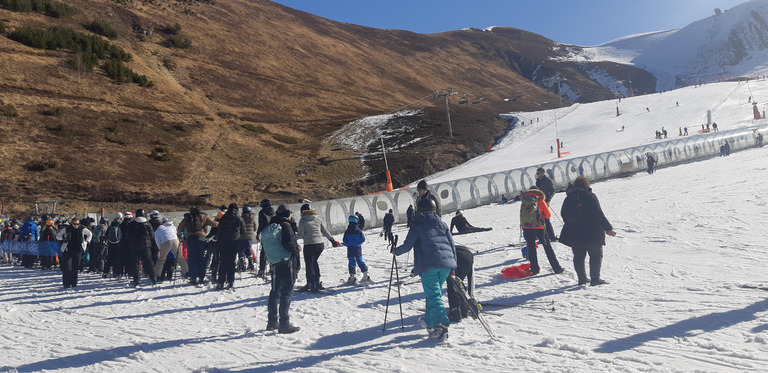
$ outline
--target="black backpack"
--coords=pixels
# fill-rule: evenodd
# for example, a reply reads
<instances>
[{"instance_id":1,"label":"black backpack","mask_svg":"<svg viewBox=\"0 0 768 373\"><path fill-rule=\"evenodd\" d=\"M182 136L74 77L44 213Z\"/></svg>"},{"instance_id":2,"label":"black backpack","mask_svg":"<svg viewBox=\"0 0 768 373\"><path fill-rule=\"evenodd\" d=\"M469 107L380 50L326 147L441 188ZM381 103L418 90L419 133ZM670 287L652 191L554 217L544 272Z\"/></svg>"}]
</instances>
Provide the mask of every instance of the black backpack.
<instances>
[{"instance_id":1,"label":"black backpack","mask_svg":"<svg viewBox=\"0 0 768 373\"><path fill-rule=\"evenodd\" d=\"M203 227L202 218L200 214L190 214L187 220L187 232L198 232L203 231Z\"/></svg>"},{"instance_id":2,"label":"black backpack","mask_svg":"<svg viewBox=\"0 0 768 373\"><path fill-rule=\"evenodd\" d=\"M121 238L121 232L119 226L110 226L107 230L106 237L107 235L107 240L109 243L116 244L120 242Z\"/></svg>"},{"instance_id":3,"label":"black backpack","mask_svg":"<svg viewBox=\"0 0 768 373\"><path fill-rule=\"evenodd\" d=\"M586 218L586 214L584 204L586 198L582 192L578 192L567 196L563 203L561 210L561 214L564 224L582 224Z\"/></svg>"}]
</instances>

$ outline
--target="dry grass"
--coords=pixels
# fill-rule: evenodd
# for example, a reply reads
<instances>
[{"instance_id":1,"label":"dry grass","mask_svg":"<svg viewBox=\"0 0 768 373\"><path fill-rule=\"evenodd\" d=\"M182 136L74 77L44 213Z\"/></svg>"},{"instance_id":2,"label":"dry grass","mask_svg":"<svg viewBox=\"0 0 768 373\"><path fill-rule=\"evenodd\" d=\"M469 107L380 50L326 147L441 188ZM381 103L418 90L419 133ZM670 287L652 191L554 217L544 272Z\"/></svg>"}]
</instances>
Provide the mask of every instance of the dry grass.
<instances>
[{"instance_id":1,"label":"dry grass","mask_svg":"<svg viewBox=\"0 0 768 373\"><path fill-rule=\"evenodd\" d=\"M408 132L429 138L411 150L392 155L390 163L396 187L413 181L426 174L450 167L484 151L486 144L504 133L506 126L494 113L535 108L535 103L556 102L556 97L528 82L513 65L511 57L529 34L511 39L472 30L438 35L420 35L402 31L378 30L328 21L263 0L230 0L211 4L165 0L151 1L73 0L80 13L71 18L55 19L38 14L0 11L0 16L9 31L22 25L37 27L64 25L80 31L94 19L102 19L114 26L120 36L110 40L133 55L129 68L148 77L156 86L149 88L113 83L99 69L79 73L66 62L72 58L70 52L35 50L0 36L0 153L5 167L0 168L0 193L13 211L25 211L33 200L58 199L64 208L80 209L117 208L146 204L182 209L190 205L253 201L268 197L280 202L306 198L315 200L383 190L383 165L374 158L361 165L358 155L334 150L325 138L346 123L368 115L391 112L438 89L450 87L485 99L479 105L457 105L461 96L452 96L454 139L447 139L443 101L421 102L426 117L413 119ZM162 31L170 19L177 20L192 46L185 49L163 47L168 35ZM57 160L58 166L29 171L29 161ZM212 199L196 198L202 188L212 189ZM551 42L536 45L536 54L551 50ZM513 95L522 99L510 104L502 100ZM596 97L604 93L595 87Z\"/></svg>"}]
</instances>

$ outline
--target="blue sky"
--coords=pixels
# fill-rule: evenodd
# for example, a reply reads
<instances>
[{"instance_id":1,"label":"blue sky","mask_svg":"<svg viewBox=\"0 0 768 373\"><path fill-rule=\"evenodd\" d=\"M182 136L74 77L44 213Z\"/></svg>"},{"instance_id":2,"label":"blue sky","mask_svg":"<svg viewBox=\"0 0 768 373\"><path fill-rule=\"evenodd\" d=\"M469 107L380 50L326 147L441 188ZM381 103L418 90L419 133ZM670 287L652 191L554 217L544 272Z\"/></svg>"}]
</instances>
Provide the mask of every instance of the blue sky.
<instances>
[{"instance_id":1,"label":"blue sky","mask_svg":"<svg viewBox=\"0 0 768 373\"><path fill-rule=\"evenodd\" d=\"M275 0L281 4L329 19L377 28L410 30L419 33L435 33L472 27L507 26L534 32L559 42L589 46L596 45L627 35L669 29L681 28L695 21L713 15L716 7L724 11L746 0L486 0Z\"/></svg>"}]
</instances>

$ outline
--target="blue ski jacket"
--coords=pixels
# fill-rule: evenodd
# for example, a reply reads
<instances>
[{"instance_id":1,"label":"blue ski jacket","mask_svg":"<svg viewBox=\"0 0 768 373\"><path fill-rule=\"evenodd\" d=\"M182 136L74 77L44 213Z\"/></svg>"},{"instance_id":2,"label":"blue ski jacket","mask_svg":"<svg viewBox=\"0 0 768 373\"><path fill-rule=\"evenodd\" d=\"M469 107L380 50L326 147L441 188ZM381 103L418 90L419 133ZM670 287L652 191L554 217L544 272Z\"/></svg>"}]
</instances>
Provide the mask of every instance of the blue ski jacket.
<instances>
[{"instance_id":1,"label":"blue ski jacket","mask_svg":"<svg viewBox=\"0 0 768 373\"><path fill-rule=\"evenodd\" d=\"M457 268L455 247L451 232L448 227L439 216L432 212L417 213L413 224L410 228L403 244L394 249L395 255L401 255L413 249L414 251L414 273L420 274L429 269L449 269L454 270Z\"/></svg>"}]
</instances>

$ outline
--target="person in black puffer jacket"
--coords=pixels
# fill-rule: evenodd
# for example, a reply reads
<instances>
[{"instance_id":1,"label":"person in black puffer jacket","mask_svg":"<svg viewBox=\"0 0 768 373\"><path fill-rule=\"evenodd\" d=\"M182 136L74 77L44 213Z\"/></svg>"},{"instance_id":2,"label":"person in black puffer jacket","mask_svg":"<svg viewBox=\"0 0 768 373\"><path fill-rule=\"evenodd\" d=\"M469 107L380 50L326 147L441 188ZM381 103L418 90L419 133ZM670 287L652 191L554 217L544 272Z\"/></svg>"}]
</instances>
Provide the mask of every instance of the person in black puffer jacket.
<instances>
[{"instance_id":1,"label":"person in black puffer jacket","mask_svg":"<svg viewBox=\"0 0 768 373\"><path fill-rule=\"evenodd\" d=\"M127 226L127 231L123 236L123 240L127 241L130 252L130 260L129 269L133 278L131 286L138 286L140 277L139 268L139 262L150 281L154 286L157 282L157 275L154 270L153 259L156 259L159 252L159 249L154 240L154 232L146 217L143 209L138 209L135 214L135 218Z\"/></svg>"},{"instance_id":2,"label":"person in black puffer jacket","mask_svg":"<svg viewBox=\"0 0 768 373\"><path fill-rule=\"evenodd\" d=\"M216 235L217 243L220 257L219 272L217 278L218 282L217 289L222 290L226 281L228 290L234 286L235 265L236 258L239 250L239 241L240 237L245 235L245 224L239 213L239 207L236 203L231 203L220 220Z\"/></svg>"},{"instance_id":3,"label":"person in black puffer jacket","mask_svg":"<svg viewBox=\"0 0 768 373\"><path fill-rule=\"evenodd\" d=\"M561 209L561 213L564 223L560 236L560 243L572 247L574 267L578 277L579 285L591 284L592 286L606 284L607 282L601 279L600 275L605 235L615 236L613 229L603 212L596 196L592 191L586 178L580 175L574 180L573 187L569 187L566 192L566 198ZM588 253L590 257L589 262L591 280L586 276L585 265L585 258Z\"/></svg>"}]
</instances>

